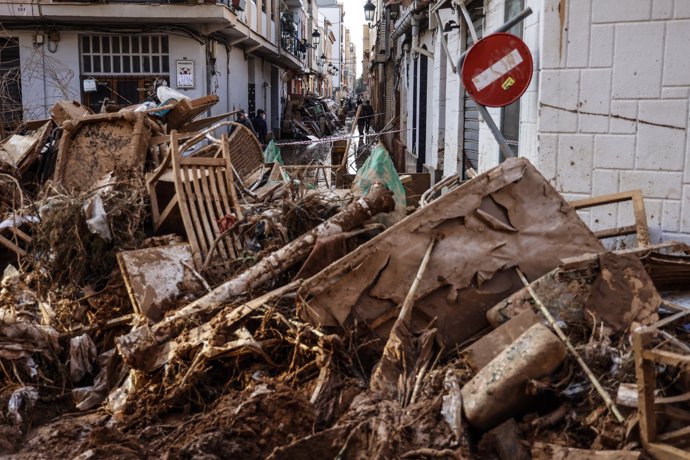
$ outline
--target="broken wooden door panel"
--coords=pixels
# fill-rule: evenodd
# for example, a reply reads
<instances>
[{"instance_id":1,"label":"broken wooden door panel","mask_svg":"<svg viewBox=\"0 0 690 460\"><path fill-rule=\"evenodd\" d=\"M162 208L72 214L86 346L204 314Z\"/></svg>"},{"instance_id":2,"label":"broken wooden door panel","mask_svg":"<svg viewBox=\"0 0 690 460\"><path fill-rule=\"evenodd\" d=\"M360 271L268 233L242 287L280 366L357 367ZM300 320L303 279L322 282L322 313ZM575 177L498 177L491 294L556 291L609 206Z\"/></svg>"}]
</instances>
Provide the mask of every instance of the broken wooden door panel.
<instances>
[{"instance_id":1,"label":"broken wooden door panel","mask_svg":"<svg viewBox=\"0 0 690 460\"><path fill-rule=\"evenodd\" d=\"M54 177L55 181L62 184L68 191L75 192L87 191L99 180L107 174L117 169L122 171L139 170L142 174L149 142L154 124L146 114L138 112L120 112L86 116L76 121L67 121L63 124L64 132L60 141Z\"/></svg>"},{"instance_id":2,"label":"broken wooden door panel","mask_svg":"<svg viewBox=\"0 0 690 460\"><path fill-rule=\"evenodd\" d=\"M558 266L562 258L603 251L602 245L577 215L575 211L548 183L526 159L512 159L464 184L419 210L317 275L306 281L300 292L299 314L305 319L324 326L349 326L356 318L377 326L376 332L384 336L390 328L393 315L387 325L385 312L395 309L404 299L430 239L435 237L438 242L418 291L413 313L413 322L425 323L432 318L438 318L439 338L448 346L470 337L488 325L485 311L522 287L514 268L519 267L532 281ZM370 261L377 265L388 259L379 271L371 272Z\"/></svg>"},{"instance_id":3,"label":"broken wooden door panel","mask_svg":"<svg viewBox=\"0 0 690 460\"><path fill-rule=\"evenodd\" d=\"M191 250L189 244L175 244L171 245L121 252L117 254L118 264L135 311L145 316L150 320L155 322L160 320L165 312L164 307L165 302L175 300L183 291L192 292L200 288L200 282L194 277L189 268L193 263Z\"/></svg>"}]
</instances>

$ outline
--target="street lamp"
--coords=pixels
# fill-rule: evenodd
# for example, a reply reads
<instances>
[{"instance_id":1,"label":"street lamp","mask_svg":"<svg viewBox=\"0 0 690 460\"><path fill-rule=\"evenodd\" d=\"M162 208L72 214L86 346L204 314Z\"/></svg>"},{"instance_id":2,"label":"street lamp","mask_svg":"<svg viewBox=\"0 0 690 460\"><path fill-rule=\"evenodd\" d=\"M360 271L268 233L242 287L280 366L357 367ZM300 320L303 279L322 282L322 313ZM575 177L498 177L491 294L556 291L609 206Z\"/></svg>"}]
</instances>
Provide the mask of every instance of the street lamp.
<instances>
[{"instance_id":1,"label":"street lamp","mask_svg":"<svg viewBox=\"0 0 690 460\"><path fill-rule=\"evenodd\" d=\"M325 63L327 58L325 54L322 54L319 59L319 62L322 67Z\"/></svg>"},{"instance_id":2,"label":"street lamp","mask_svg":"<svg viewBox=\"0 0 690 460\"><path fill-rule=\"evenodd\" d=\"M314 48L318 47L318 46L320 43L321 34L319 33L318 29L315 29L312 34L313 44L314 44Z\"/></svg>"},{"instance_id":3,"label":"street lamp","mask_svg":"<svg viewBox=\"0 0 690 460\"><path fill-rule=\"evenodd\" d=\"M375 5L370 1L372 0L367 0L367 2L364 6L364 8L365 20L370 23L374 21L375 9L376 9Z\"/></svg>"}]
</instances>

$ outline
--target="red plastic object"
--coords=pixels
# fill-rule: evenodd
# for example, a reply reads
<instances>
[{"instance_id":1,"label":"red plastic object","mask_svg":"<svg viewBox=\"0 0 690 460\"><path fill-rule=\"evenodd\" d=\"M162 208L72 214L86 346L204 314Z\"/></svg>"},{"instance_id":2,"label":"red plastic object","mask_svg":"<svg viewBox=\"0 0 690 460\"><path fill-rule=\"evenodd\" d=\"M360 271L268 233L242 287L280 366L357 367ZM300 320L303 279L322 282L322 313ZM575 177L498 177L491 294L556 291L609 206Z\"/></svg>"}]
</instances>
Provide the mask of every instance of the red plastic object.
<instances>
[{"instance_id":1,"label":"red plastic object","mask_svg":"<svg viewBox=\"0 0 690 460\"><path fill-rule=\"evenodd\" d=\"M517 36L506 33L496 33L479 40L469 51L464 61L461 72L462 81L470 97L480 104L491 107L501 107L509 105L519 99L526 90L530 83L533 71L533 61L531 53L525 43Z\"/></svg>"}]
</instances>

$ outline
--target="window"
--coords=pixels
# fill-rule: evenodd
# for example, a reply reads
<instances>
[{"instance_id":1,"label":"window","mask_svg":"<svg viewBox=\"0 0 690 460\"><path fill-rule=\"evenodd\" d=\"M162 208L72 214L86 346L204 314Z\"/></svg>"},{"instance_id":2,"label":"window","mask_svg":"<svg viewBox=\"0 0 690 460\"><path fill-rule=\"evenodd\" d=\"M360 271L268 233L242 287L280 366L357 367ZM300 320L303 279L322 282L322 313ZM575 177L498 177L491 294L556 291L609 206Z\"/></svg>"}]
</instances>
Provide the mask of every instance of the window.
<instances>
[{"instance_id":1,"label":"window","mask_svg":"<svg viewBox=\"0 0 690 460\"><path fill-rule=\"evenodd\" d=\"M164 35L140 35L136 36L122 35L82 35L80 42L82 74L114 75L133 74L169 74L169 50L168 37Z\"/></svg>"}]
</instances>

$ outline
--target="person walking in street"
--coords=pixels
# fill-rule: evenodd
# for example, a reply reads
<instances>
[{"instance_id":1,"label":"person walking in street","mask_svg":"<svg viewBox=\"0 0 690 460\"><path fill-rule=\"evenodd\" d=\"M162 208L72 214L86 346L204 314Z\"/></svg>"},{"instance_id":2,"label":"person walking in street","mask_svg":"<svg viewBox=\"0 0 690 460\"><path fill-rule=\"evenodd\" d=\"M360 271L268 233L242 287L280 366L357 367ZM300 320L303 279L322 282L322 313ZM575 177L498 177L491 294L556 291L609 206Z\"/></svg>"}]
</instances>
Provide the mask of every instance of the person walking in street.
<instances>
[{"instance_id":1,"label":"person walking in street","mask_svg":"<svg viewBox=\"0 0 690 460\"><path fill-rule=\"evenodd\" d=\"M246 113L243 109L239 109L241 110L237 113L237 120L236 118L237 123L244 125L246 127L258 138L258 136L255 129L251 122L247 117Z\"/></svg>"},{"instance_id":2,"label":"person walking in street","mask_svg":"<svg viewBox=\"0 0 690 460\"><path fill-rule=\"evenodd\" d=\"M268 131L267 127L266 118L266 112L262 109L257 110L257 114L252 121L253 126L256 133L259 141L262 145L266 145L266 136Z\"/></svg>"},{"instance_id":3,"label":"person walking in street","mask_svg":"<svg viewBox=\"0 0 690 460\"><path fill-rule=\"evenodd\" d=\"M368 138L370 128L373 121L374 113L373 107L371 105L369 100L366 100L362 106L360 114L360 118L364 124L364 133ZM360 137L361 135L361 129L360 131Z\"/></svg>"},{"instance_id":4,"label":"person walking in street","mask_svg":"<svg viewBox=\"0 0 690 460\"><path fill-rule=\"evenodd\" d=\"M364 144L364 140L365 128L366 123L363 114L363 107L361 98L357 100L357 104L355 108L355 114L359 115L357 119L357 125L359 136L359 142L360 148Z\"/></svg>"}]
</instances>

